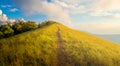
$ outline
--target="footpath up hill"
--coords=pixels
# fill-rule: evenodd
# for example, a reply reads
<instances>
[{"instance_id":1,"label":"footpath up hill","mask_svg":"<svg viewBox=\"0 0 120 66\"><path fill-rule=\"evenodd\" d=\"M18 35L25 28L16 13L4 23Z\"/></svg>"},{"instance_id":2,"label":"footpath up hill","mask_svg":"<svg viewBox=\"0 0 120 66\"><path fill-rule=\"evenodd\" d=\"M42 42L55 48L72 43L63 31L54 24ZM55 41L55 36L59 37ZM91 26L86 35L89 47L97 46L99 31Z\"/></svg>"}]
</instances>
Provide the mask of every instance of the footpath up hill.
<instances>
[{"instance_id":1,"label":"footpath up hill","mask_svg":"<svg viewBox=\"0 0 120 66\"><path fill-rule=\"evenodd\" d=\"M119 45L105 40L94 36L86 33L71 29L59 23L53 23L53 24L43 27L42 28L20 34L7 38L1 39L0 42L0 66L120 66L120 47Z\"/></svg>"}]
</instances>

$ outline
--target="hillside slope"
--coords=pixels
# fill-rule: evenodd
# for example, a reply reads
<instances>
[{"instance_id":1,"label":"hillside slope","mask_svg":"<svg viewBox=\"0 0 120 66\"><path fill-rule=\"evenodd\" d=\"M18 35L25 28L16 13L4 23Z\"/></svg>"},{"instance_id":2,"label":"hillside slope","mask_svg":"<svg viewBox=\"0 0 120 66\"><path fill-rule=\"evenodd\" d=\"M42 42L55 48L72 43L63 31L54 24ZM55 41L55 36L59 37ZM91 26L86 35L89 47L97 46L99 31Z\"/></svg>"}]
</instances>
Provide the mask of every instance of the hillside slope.
<instances>
[{"instance_id":1,"label":"hillside slope","mask_svg":"<svg viewBox=\"0 0 120 66\"><path fill-rule=\"evenodd\" d=\"M62 25L63 24L54 23L54 24L32 31L26 32L22 34L17 35L9 38L3 39L0 40L0 66L120 66L120 46L111 42L98 38L86 33L73 30Z\"/></svg>"}]
</instances>

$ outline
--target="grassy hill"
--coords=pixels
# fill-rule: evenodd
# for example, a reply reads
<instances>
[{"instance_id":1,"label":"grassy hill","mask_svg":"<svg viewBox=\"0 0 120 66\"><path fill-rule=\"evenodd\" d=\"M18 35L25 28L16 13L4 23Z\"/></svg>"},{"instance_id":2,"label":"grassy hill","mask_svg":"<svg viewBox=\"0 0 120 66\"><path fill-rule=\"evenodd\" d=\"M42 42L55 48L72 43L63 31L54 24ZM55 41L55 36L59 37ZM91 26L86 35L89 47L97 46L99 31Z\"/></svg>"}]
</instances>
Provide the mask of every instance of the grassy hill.
<instances>
[{"instance_id":1,"label":"grassy hill","mask_svg":"<svg viewBox=\"0 0 120 66\"><path fill-rule=\"evenodd\" d=\"M0 42L0 66L120 66L120 46L111 42L104 40L83 32L76 31L66 27L64 25L57 23L55 23L48 26L43 27L39 29L23 33L9 38L1 39Z\"/></svg>"}]
</instances>

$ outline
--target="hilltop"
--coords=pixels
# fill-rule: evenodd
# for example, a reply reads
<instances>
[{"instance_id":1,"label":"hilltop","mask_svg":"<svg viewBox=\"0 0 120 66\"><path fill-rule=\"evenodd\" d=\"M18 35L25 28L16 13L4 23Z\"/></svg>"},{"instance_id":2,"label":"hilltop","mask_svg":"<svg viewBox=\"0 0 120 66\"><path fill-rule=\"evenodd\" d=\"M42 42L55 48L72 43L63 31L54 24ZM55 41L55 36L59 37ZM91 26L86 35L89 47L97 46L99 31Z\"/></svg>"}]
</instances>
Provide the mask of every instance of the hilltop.
<instances>
[{"instance_id":1,"label":"hilltop","mask_svg":"<svg viewBox=\"0 0 120 66\"><path fill-rule=\"evenodd\" d=\"M120 66L120 47L119 45L108 41L94 36L87 33L71 29L59 23L56 23L55 21L55 23L48 25L38 29L22 33L8 38L0 39L0 66L39 66Z\"/></svg>"}]
</instances>

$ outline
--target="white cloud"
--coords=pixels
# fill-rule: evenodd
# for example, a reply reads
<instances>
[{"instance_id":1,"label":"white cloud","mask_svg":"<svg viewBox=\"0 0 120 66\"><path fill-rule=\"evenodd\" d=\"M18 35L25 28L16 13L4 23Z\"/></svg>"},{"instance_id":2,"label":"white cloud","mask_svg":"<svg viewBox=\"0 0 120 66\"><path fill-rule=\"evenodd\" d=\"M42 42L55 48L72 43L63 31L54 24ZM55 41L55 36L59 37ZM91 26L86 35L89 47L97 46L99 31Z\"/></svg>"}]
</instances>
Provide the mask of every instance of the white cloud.
<instances>
[{"instance_id":1,"label":"white cloud","mask_svg":"<svg viewBox=\"0 0 120 66\"><path fill-rule=\"evenodd\" d=\"M51 2L52 3L48 3L47 0L33 0L35 1L31 0L18 0L20 1L16 0L18 1L15 0L14 1L16 4L17 5L20 7L21 7L21 8L24 12L24 13L28 15L37 14L43 14L47 15L49 20L61 21L65 23L65 22L68 23L71 21L69 16L68 12L64 10L59 6Z\"/></svg>"},{"instance_id":2,"label":"white cloud","mask_svg":"<svg viewBox=\"0 0 120 66\"><path fill-rule=\"evenodd\" d=\"M120 0L101 0L94 4L95 7L93 8L98 9L100 9L104 11L109 11L120 10L120 3L119 5L120 1Z\"/></svg>"},{"instance_id":3,"label":"white cloud","mask_svg":"<svg viewBox=\"0 0 120 66\"><path fill-rule=\"evenodd\" d=\"M2 14L2 10L0 10L0 22L6 22L8 19L6 15L7 14Z\"/></svg>"},{"instance_id":4,"label":"white cloud","mask_svg":"<svg viewBox=\"0 0 120 66\"><path fill-rule=\"evenodd\" d=\"M120 18L120 0L53 0L49 3L48 4L47 0L14 0L14 3L22 9L26 15L39 14L43 14L47 15L49 20L51 20L60 21L66 23L64 22L71 24L71 21L70 14L86 14L92 16L100 16L109 17ZM120 23L114 23L110 22L104 23L101 21L102 22L94 23L86 23L78 25L80 26L79 28L86 31L100 33L120 33L120 30L118 29L120 25L119 25Z\"/></svg>"},{"instance_id":5,"label":"white cloud","mask_svg":"<svg viewBox=\"0 0 120 66\"><path fill-rule=\"evenodd\" d=\"M120 3L119 5L120 1L120 0L99 0L98 2L94 3L90 6L90 12L91 10L90 15L93 16L108 16L116 18L116 14L118 16L119 13L120 15ZM117 16L117 18L118 18L118 17Z\"/></svg>"},{"instance_id":6,"label":"white cloud","mask_svg":"<svg viewBox=\"0 0 120 66\"><path fill-rule=\"evenodd\" d=\"M3 8L11 7L11 5L1 5L2 9Z\"/></svg>"},{"instance_id":7,"label":"white cloud","mask_svg":"<svg viewBox=\"0 0 120 66\"><path fill-rule=\"evenodd\" d=\"M15 4L19 6L27 15L39 13L40 14L44 14L48 16L48 19L53 19L58 21L61 20L65 22L70 22L71 20L70 16L68 15L73 14L75 14L86 13L92 16L108 16L117 17L118 19L118 14L120 14L120 13L115 14L112 12L119 11L120 11L120 6L119 4L120 0L53 0L49 3L48 4L47 0L33 0L35 1L31 0L14 0Z\"/></svg>"},{"instance_id":8,"label":"white cloud","mask_svg":"<svg viewBox=\"0 0 120 66\"><path fill-rule=\"evenodd\" d=\"M12 12L15 12L19 10L17 8L13 8L9 10Z\"/></svg>"},{"instance_id":9,"label":"white cloud","mask_svg":"<svg viewBox=\"0 0 120 66\"><path fill-rule=\"evenodd\" d=\"M76 24L74 28L76 28L76 29L88 32L95 34L113 34L120 33L119 27L120 29L120 23L106 22L91 22L89 23L82 23Z\"/></svg>"},{"instance_id":10,"label":"white cloud","mask_svg":"<svg viewBox=\"0 0 120 66\"><path fill-rule=\"evenodd\" d=\"M23 18L21 18L17 21L19 22L23 21L21 22L25 22L27 21Z\"/></svg>"},{"instance_id":11,"label":"white cloud","mask_svg":"<svg viewBox=\"0 0 120 66\"><path fill-rule=\"evenodd\" d=\"M119 11L120 12L120 3L119 5L120 1L120 0L53 0L54 3L60 6L65 10L69 12L68 13L72 14L70 13L74 14L87 13L92 16L107 16L116 17L116 15L114 12ZM118 14L117 15L120 14L120 13L116 13Z\"/></svg>"},{"instance_id":12,"label":"white cloud","mask_svg":"<svg viewBox=\"0 0 120 66\"><path fill-rule=\"evenodd\" d=\"M60 1L60 0L53 0L53 3L60 6L62 9L66 10L67 12L70 13L70 14L73 13L73 14L76 14L76 13L82 13L86 11L86 9L84 5L79 5L79 3L78 0L74 1L74 2L70 2L70 1ZM77 2L77 3L76 2ZM76 3L76 4L75 3Z\"/></svg>"},{"instance_id":13,"label":"white cloud","mask_svg":"<svg viewBox=\"0 0 120 66\"><path fill-rule=\"evenodd\" d=\"M10 24L11 22L11 24L15 22L17 20L13 19L10 19L8 20Z\"/></svg>"},{"instance_id":14,"label":"white cloud","mask_svg":"<svg viewBox=\"0 0 120 66\"><path fill-rule=\"evenodd\" d=\"M2 10L0 10L0 24L4 24L8 22L13 23L11 22L15 22L15 20L13 19L8 19L7 15L2 13Z\"/></svg>"},{"instance_id":15,"label":"white cloud","mask_svg":"<svg viewBox=\"0 0 120 66\"><path fill-rule=\"evenodd\" d=\"M0 15L2 15L2 10L0 10Z\"/></svg>"},{"instance_id":16,"label":"white cloud","mask_svg":"<svg viewBox=\"0 0 120 66\"><path fill-rule=\"evenodd\" d=\"M120 18L120 13L117 13L113 15L114 17L119 18Z\"/></svg>"}]
</instances>

